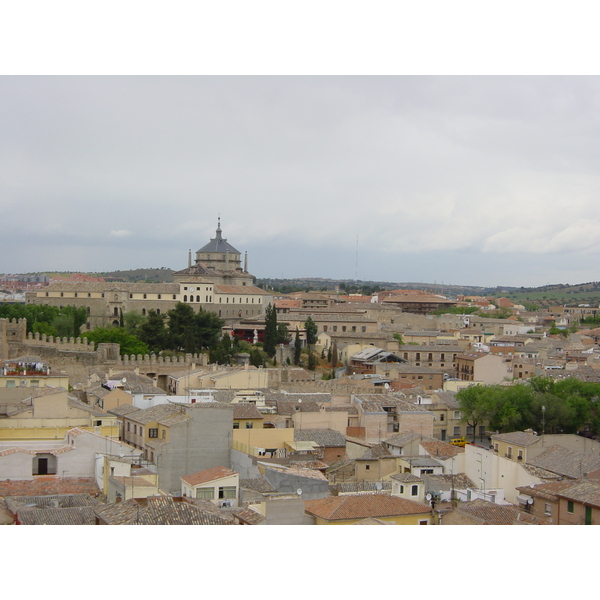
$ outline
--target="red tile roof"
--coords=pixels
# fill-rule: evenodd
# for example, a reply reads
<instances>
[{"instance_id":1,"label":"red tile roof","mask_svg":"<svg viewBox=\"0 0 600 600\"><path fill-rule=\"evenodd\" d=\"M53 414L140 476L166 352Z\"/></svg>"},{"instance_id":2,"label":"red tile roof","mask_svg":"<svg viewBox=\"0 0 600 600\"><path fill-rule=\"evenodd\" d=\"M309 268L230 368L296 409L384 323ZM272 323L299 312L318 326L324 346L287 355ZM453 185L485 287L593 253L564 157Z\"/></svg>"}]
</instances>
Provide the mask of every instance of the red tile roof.
<instances>
[{"instance_id":1,"label":"red tile roof","mask_svg":"<svg viewBox=\"0 0 600 600\"><path fill-rule=\"evenodd\" d=\"M238 473L222 466L212 468L202 471L180 478L189 485L193 486L238 474Z\"/></svg>"},{"instance_id":2,"label":"red tile roof","mask_svg":"<svg viewBox=\"0 0 600 600\"><path fill-rule=\"evenodd\" d=\"M358 495L345 495L305 501L305 512L328 521L362 519L372 517L389 517L422 514L431 514L428 506L414 501L386 494L362 494Z\"/></svg>"}]
</instances>

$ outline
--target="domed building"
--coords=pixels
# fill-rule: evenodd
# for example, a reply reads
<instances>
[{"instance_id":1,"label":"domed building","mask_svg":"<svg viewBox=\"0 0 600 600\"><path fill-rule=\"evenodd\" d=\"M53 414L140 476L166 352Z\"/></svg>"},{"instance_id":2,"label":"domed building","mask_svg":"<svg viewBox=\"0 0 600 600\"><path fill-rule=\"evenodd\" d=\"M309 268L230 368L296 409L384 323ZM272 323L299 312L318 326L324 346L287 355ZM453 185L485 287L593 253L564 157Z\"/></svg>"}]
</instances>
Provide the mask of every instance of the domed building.
<instances>
[{"instance_id":1,"label":"domed building","mask_svg":"<svg viewBox=\"0 0 600 600\"><path fill-rule=\"evenodd\" d=\"M173 274L174 282L178 283L185 282L209 282L217 284L236 286L243 286L254 285L256 280L254 276L248 273L247 269L248 263L247 252L244 261L244 267L241 266L241 253L228 242L226 238L222 238L222 231L219 217L215 238L211 238L209 242L196 252L195 264L192 264L190 252L187 268Z\"/></svg>"},{"instance_id":2,"label":"domed building","mask_svg":"<svg viewBox=\"0 0 600 600\"><path fill-rule=\"evenodd\" d=\"M55 282L44 288L26 294L26 303L63 307L69 305L87 307L88 317L85 328L119 326L121 314L135 310L145 316L152 310L164 315L179 302L189 304L195 311L204 310L213 312L230 325L242 319L262 317L272 296L255 285L255 277L247 272L247 255L242 269L240 252L223 238L219 219L215 237L196 252L196 260L193 266L190 251L188 268L173 273L174 282L158 284L123 282Z\"/></svg>"}]
</instances>

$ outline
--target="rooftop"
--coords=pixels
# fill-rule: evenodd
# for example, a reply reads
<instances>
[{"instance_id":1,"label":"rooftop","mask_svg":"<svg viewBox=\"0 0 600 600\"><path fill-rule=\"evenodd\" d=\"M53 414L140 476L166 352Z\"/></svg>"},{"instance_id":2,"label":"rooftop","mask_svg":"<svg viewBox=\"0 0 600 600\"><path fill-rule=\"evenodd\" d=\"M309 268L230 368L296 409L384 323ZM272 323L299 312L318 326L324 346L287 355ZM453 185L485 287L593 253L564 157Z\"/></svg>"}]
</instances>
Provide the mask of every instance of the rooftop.
<instances>
[{"instance_id":1,"label":"rooftop","mask_svg":"<svg viewBox=\"0 0 600 600\"><path fill-rule=\"evenodd\" d=\"M428 506L414 501L386 494L369 494L344 495L305 501L305 513L330 521L362 519L372 517L376 518L424 514L430 515L430 510Z\"/></svg>"}]
</instances>

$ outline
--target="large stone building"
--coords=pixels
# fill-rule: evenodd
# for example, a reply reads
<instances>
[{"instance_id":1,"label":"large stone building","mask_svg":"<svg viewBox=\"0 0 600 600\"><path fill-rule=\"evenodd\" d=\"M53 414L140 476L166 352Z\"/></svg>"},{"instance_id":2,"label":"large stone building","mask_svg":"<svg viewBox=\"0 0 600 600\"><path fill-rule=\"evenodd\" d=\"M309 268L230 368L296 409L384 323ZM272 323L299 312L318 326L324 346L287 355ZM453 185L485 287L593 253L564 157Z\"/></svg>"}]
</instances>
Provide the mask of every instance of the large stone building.
<instances>
[{"instance_id":1,"label":"large stone building","mask_svg":"<svg viewBox=\"0 0 600 600\"><path fill-rule=\"evenodd\" d=\"M263 290L254 285L255 278L247 272L247 256L243 270L240 264L240 253L223 238L219 222L217 230L217 236L196 252L196 263L192 267L190 259L188 268L174 273L174 283L153 284L118 282L89 283L85 282L58 282L26 294L27 303L64 307L68 305L87 307L88 318L85 326L87 330L99 327L119 326L121 313L134 311L146 316L151 309L162 315L176 306L179 301L189 304L197 311L201 309L215 313L229 324L241 318L261 317L271 297Z\"/></svg>"}]
</instances>

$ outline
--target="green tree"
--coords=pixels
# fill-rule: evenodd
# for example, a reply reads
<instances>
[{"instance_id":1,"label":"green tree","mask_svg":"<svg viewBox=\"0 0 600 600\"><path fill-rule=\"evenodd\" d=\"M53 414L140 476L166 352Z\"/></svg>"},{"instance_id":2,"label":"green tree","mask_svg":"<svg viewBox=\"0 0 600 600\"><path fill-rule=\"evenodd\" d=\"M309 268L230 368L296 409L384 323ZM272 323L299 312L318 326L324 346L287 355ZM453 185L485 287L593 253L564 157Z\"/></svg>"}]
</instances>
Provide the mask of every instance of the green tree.
<instances>
[{"instance_id":1,"label":"green tree","mask_svg":"<svg viewBox=\"0 0 600 600\"><path fill-rule=\"evenodd\" d=\"M334 342L332 346L331 365L334 370L336 368L339 361L339 355L336 342Z\"/></svg>"},{"instance_id":2,"label":"green tree","mask_svg":"<svg viewBox=\"0 0 600 600\"><path fill-rule=\"evenodd\" d=\"M474 442L478 425L487 423L493 413L493 392L487 386L473 385L461 390L457 394L457 398L462 416L462 421L472 428Z\"/></svg>"},{"instance_id":3,"label":"green tree","mask_svg":"<svg viewBox=\"0 0 600 600\"><path fill-rule=\"evenodd\" d=\"M137 334L144 323L148 322L149 314L151 312L157 313L152 309L148 312L148 316L144 316L141 312L137 311L128 311L123 314L123 325L129 333Z\"/></svg>"},{"instance_id":4,"label":"green tree","mask_svg":"<svg viewBox=\"0 0 600 600\"><path fill-rule=\"evenodd\" d=\"M97 348L98 343L116 343L120 344L120 353L125 355L138 354L142 355L149 354L149 349L147 345L134 335L127 333L124 329L115 327L110 329L104 328L97 328L89 332L85 335L90 343L94 343L94 347Z\"/></svg>"},{"instance_id":5,"label":"green tree","mask_svg":"<svg viewBox=\"0 0 600 600\"><path fill-rule=\"evenodd\" d=\"M69 305L61 309L59 313L53 321L52 326L56 329L57 333L60 337L80 337L82 325L87 321L87 310L85 306L77 307Z\"/></svg>"},{"instance_id":6,"label":"green tree","mask_svg":"<svg viewBox=\"0 0 600 600\"><path fill-rule=\"evenodd\" d=\"M209 359L211 363L227 365L231 364L231 362L235 353L230 335L224 334L217 345L210 349L209 354Z\"/></svg>"},{"instance_id":7,"label":"green tree","mask_svg":"<svg viewBox=\"0 0 600 600\"><path fill-rule=\"evenodd\" d=\"M394 332L393 337L399 344L400 345L404 345L404 343L402 335L399 333L395 333Z\"/></svg>"},{"instance_id":8,"label":"green tree","mask_svg":"<svg viewBox=\"0 0 600 600\"><path fill-rule=\"evenodd\" d=\"M308 369L314 371L317 363L316 358L311 348L309 346L308 355Z\"/></svg>"},{"instance_id":9,"label":"green tree","mask_svg":"<svg viewBox=\"0 0 600 600\"><path fill-rule=\"evenodd\" d=\"M289 344L291 340L291 336L289 332L288 327L286 323L279 323L277 327L277 344Z\"/></svg>"},{"instance_id":10,"label":"green tree","mask_svg":"<svg viewBox=\"0 0 600 600\"><path fill-rule=\"evenodd\" d=\"M294 345L294 365L299 365L301 356L302 348L302 341L301 341L298 328L296 328L296 331Z\"/></svg>"},{"instance_id":11,"label":"green tree","mask_svg":"<svg viewBox=\"0 0 600 600\"><path fill-rule=\"evenodd\" d=\"M178 302L174 309L168 311L168 330L167 343L168 349L190 353L197 353L215 346L219 341L224 321L211 312L200 310L197 314L189 304Z\"/></svg>"},{"instance_id":12,"label":"green tree","mask_svg":"<svg viewBox=\"0 0 600 600\"><path fill-rule=\"evenodd\" d=\"M250 364L255 367L265 367L265 355L260 349L255 347L250 353Z\"/></svg>"},{"instance_id":13,"label":"green tree","mask_svg":"<svg viewBox=\"0 0 600 600\"><path fill-rule=\"evenodd\" d=\"M158 313L152 309L148 313L147 318L135 328L137 335L142 341L148 345L152 352L157 353L168 348L167 338L168 334L165 324L165 316ZM128 322L128 316L135 313L125 313L126 332L131 333Z\"/></svg>"},{"instance_id":14,"label":"green tree","mask_svg":"<svg viewBox=\"0 0 600 600\"><path fill-rule=\"evenodd\" d=\"M307 338L307 344L310 346L316 344L317 340L318 327L310 315L305 322L305 327Z\"/></svg>"},{"instance_id":15,"label":"green tree","mask_svg":"<svg viewBox=\"0 0 600 600\"><path fill-rule=\"evenodd\" d=\"M264 342L263 348L267 355L271 358L275 356L278 336L278 330L276 309L270 302L265 311L265 319Z\"/></svg>"}]
</instances>

